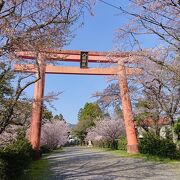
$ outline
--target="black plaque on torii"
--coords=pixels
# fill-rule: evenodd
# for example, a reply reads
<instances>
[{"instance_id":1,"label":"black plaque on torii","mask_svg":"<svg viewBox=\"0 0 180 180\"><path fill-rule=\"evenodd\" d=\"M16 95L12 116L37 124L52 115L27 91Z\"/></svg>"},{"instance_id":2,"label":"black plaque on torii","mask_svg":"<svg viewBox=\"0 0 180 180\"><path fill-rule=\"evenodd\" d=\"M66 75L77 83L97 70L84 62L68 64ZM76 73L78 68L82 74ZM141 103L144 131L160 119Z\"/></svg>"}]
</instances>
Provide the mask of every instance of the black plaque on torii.
<instances>
[{"instance_id":1,"label":"black plaque on torii","mask_svg":"<svg viewBox=\"0 0 180 180\"><path fill-rule=\"evenodd\" d=\"M81 50L80 59L80 68L88 68L88 52L82 51Z\"/></svg>"}]
</instances>

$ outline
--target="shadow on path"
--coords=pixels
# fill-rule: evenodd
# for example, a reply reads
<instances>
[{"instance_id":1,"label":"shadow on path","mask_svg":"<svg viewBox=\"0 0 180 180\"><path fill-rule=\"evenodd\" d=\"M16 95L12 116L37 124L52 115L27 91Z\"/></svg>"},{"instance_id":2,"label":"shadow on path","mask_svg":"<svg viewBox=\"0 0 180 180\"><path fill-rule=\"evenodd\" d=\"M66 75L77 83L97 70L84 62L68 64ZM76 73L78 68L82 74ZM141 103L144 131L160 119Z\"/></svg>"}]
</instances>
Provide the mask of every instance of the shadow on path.
<instances>
[{"instance_id":1,"label":"shadow on path","mask_svg":"<svg viewBox=\"0 0 180 180\"><path fill-rule=\"evenodd\" d=\"M137 180L180 180L180 167L178 164L177 166L155 162L147 162L141 159L127 158L112 155L106 152L93 151L89 149L80 147L69 147L71 148L66 148L64 152L47 157L50 164L51 171L54 173L51 179L64 180L64 179L71 180Z\"/></svg>"}]
</instances>

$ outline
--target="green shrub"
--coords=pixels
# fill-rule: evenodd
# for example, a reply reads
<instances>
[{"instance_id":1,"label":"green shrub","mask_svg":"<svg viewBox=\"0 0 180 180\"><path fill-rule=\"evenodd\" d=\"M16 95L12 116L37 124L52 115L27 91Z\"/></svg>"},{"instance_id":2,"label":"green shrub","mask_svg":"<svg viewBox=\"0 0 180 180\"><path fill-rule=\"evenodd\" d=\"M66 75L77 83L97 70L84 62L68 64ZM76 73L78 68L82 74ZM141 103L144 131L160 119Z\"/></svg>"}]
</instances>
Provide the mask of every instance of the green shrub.
<instances>
[{"instance_id":1,"label":"green shrub","mask_svg":"<svg viewBox=\"0 0 180 180\"><path fill-rule=\"evenodd\" d=\"M118 141L118 149L121 150L125 150L126 152L127 148L127 141L126 137L121 137Z\"/></svg>"},{"instance_id":2,"label":"green shrub","mask_svg":"<svg viewBox=\"0 0 180 180\"><path fill-rule=\"evenodd\" d=\"M173 159L173 158L177 158L177 154L178 154L176 149L176 145L171 141L173 140L167 139L162 139L158 136L155 135L151 133L146 133L143 138L139 141L139 144L140 152L144 154L156 155L162 157L167 157Z\"/></svg>"},{"instance_id":3,"label":"green shrub","mask_svg":"<svg viewBox=\"0 0 180 180\"><path fill-rule=\"evenodd\" d=\"M177 120L177 121L174 125L174 131L178 136L178 140L180 137L180 116Z\"/></svg>"},{"instance_id":4,"label":"green shrub","mask_svg":"<svg viewBox=\"0 0 180 180\"><path fill-rule=\"evenodd\" d=\"M114 141L110 143L110 148L113 150L117 150L118 148L118 139L115 139Z\"/></svg>"},{"instance_id":5,"label":"green shrub","mask_svg":"<svg viewBox=\"0 0 180 180\"><path fill-rule=\"evenodd\" d=\"M92 143L94 147L107 148L109 147L109 145L107 141L99 140L101 141L93 141Z\"/></svg>"},{"instance_id":6,"label":"green shrub","mask_svg":"<svg viewBox=\"0 0 180 180\"><path fill-rule=\"evenodd\" d=\"M45 154L51 152L52 151L47 145L43 145L42 147L41 145L40 152L41 154Z\"/></svg>"},{"instance_id":7,"label":"green shrub","mask_svg":"<svg viewBox=\"0 0 180 180\"><path fill-rule=\"evenodd\" d=\"M23 139L19 139L13 143L9 145L3 149L0 150L0 179L18 179L19 176L23 173L24 169L28 167L28 166L32 160L33 155L33 151L31 146L29 142L24 137Z\"/></svg>"}]
</instances>

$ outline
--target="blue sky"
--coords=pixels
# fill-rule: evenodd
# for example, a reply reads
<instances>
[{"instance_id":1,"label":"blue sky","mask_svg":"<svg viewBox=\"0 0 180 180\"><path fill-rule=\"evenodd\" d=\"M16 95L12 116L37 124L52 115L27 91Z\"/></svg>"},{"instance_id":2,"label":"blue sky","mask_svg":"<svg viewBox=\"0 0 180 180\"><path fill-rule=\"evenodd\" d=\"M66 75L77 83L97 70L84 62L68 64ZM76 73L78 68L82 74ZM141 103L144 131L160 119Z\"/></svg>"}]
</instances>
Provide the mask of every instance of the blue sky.
<instances>
[{"instance_id":1,"label":"blue sky","mask_svg":"<svg viewBox=\"0 0 180 180\"><path fill-rule=\"evenodd\" d=\"M52 103L57 110L51 109L54 115L62 113L67 121L74 124L77 123L77 114L80 108L83 107L86 102L92 102L96 99L91 98L92 94L96 91L103 90L107 85L106 78L102 76L91 76L69 75L46 75L45 86L45 95L53 90L54 92L63 91L62 95L59 95L59 99ZM95 16L91 16L89 13L85 13L84 20L84 25L75 32L76 36L68 46L64 47L64 49L76 50L97 51L110 51L113 47L114 42L113 42L115 32L122 24L126 22L126 18L117 14L121 13L117 10L98 1L97 2L93 10ZM34 86L31 86L27 91L30 96L33 96L33 92ZM108 0L109 3L118 4L117 0ZM126 3L122 3L125 7ZM76 65L79 66L79 64Z\"/></svg>"}]
</instances>

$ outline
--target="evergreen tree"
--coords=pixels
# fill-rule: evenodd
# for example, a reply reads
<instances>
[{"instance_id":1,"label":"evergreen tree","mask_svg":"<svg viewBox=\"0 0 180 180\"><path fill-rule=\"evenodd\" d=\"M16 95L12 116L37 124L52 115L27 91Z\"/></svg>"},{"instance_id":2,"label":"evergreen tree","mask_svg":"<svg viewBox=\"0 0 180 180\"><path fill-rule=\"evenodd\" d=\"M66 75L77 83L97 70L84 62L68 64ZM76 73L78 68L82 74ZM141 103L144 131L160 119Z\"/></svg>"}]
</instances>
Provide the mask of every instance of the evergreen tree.
<instances>
[{"instance_id":1,"label":"evergreen tree","mask_svg":"<svg viewBox=\"0 0 180 180\"><path fill-rule=\"evenodd\" d=\"M78 117L78 121L79 121L75 128L74 127L74 132L77 137L83 142L85 137L87 133L87 130L92 127L96 125L94 124L104 116L104 114L98 105L93 103L86 103L84 107L79 110Z\"/></svg>"}]
</instances>

